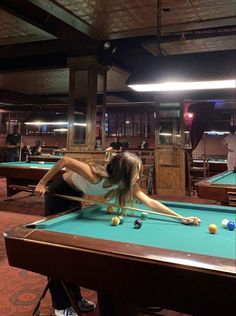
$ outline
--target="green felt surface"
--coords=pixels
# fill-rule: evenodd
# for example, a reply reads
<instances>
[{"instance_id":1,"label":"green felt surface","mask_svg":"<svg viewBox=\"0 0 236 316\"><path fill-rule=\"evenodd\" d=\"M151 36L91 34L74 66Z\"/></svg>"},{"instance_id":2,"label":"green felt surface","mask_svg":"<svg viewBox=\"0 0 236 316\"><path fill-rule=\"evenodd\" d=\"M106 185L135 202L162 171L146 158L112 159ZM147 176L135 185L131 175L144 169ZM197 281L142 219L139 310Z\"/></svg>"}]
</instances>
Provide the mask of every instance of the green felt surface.
<instances>
[{"instance_id":1,"label":"green felt surface","mask_svg":"<svg viewBox=\"0 0 236 316\"><path fill-rule=\"evenodd\" d=\"M27 162L23 161L21 162L9 162L1 163L0 165L3 166L14 167L31 168L47 168L49 169L56 163L52 162L46 162L42 163L38 162Z\"/></svg>"},{"instance_id":2,"label":"green felt surface","mask_svg":"<svg viewBox=\"0 0 236 316\"><path fill-rule=\"evenodd\" d=\"M227 161L224 159L209 159L208 162L211 163L220 163L227 164Z\"/></svg>"},{"instance_id":3,"label":"green felt surface","mask_svg":"<svg viewBox=\"0 0 236 316\"><path fill-rule=\"evenodd\" d=\"M218 164L216 163L223 164L227 164L227 161L224 159L208 159L208 162L211 163ZM201 163L204 161L201 159L194 159L194 162Z\"/></svg>"},{"instance_id":4,"label":"green felt surface","mask_svg":"<svg viewBox=\"0 0 236 316\"><path fill-rule=\"evenodd\" d=\"M38 223L36 228L41 229L45 229L51 231L102 239L122 242L130 244L137 244L180 251L227 258L232 259L236 259L236 231L229 231L221 226L222 219L227 218L236 222L236 209L231 207L212 206L206 205L185 203L163 202L169 207L185 216L195 215L200 217L202 221L201 226L183 225L174 219L156 215L149 215L148 219L143 220L142 228L138 229L134 229L134 223L135 219L140 218L140 213L136 213L134 217L126 216L123 224L118 226L111 226L111 219L116 214L106 214L106 207L98 206L92 206L84 210L71 213L49 220ZM215 235L208 232L208 225L213 223L218 226L218 231ZM147 209L143 204L136 204L138 208Z\"/></svg>"},{"instance_id":5,"label":"green felt surface","mask_svg":"<svg viewBox=\"0 0 236 316\"><path fill-rule=\"evenodd\" d=\"M235 173L232 171L228 171L226 172L225 172L210 178L209 180L208 178L208 182L215 185L236 185L236 173Z\"/></svg>"}]
</instances>

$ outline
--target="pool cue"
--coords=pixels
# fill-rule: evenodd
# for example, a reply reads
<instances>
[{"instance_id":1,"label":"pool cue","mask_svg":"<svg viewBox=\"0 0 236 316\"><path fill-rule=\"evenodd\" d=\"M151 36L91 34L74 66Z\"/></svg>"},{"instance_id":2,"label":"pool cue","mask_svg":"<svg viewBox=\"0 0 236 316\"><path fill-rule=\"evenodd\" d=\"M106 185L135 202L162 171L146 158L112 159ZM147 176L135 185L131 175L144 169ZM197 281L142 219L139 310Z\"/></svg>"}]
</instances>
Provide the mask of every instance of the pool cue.
<instances>
[{"instance_id":1,"label":"pool cue","mask_svg":"<svg viewBox=\"0 0 236 316\"><path fill-rule=\"evenodd\" d=\"M155 215L166 216L164 217L169 217L181 220L186 218L181 216L179 217L178 217L174 215L168 214L152 211L142 209L130 206L122 206L120 205L107 202L93 200L85 198L83 198L75 196L70 196L53 193L47 191L46 195L47 194L52 195L56 197L62 198L75 201L85 202L93 204L97 204L109 206L119 208L127 209L143 213L147 213Z\"/></svg>"},{"instance_id":2,"label":"pool cue","mask_svg":"<svg viewBox=\"0 0 236 316\"><path fill-rule=\"evenodd\" d=\"M114 207L119 209L119 208L123 209L127 209L143 213L148 213L150 214L163 216L178 219L184 219L186 218L182 216L178 216L180 217L174 215L162 213L159 212L142 209L130 206L123 206L116 204L103 201L100 201L74 196L63 195L50 192L51 191L46 191L46 193L44 194L56 196L57 197L75 201L84 202L86 202L92 204L97 204L109 206ZM34 192L34 190L36 186L32 185L30 185L27 191L30 192Z\"/></svg>"}]
</instances>

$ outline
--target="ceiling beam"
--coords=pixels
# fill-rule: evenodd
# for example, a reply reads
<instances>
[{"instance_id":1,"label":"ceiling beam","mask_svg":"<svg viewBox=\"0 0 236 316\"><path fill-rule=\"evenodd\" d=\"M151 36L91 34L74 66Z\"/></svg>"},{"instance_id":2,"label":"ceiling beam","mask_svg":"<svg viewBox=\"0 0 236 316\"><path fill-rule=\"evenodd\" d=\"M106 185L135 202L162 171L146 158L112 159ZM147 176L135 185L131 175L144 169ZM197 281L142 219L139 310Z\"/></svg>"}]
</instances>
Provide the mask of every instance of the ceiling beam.
<instances>
[{"instance_id":1,"label":"ceiling beam","mask_svg":"<svg viewBox=\"0 0 236 316\"><path fill-rule=\"evenodd\" d=\"M84 40L76 42L71 41L67 40L66 41L57 39L53 40L50 40L19 44L10 45L6 46L2 46L0 52L0 59L7 59L24 56L43 55L54 53L61 53L65 52L69 54L78 56L83 55L90 55L96 53L96 44L91 44L91 42Z\"/></svg>"},{"instance_id":2,"label":"ceiling beam","mask_svg":"<svg viewBox=\"0 0 236 316\"><path fill-rule=\"evenodd\" d=\"M169 25L161 25L161 32L162 36L172 34L176 34L184 32L189 32L203 30L207 29L228 28L234 27L236 24L236 17L231 17L229 18L223 18L197 22L182 23ZM156 27L150 27L150 28L143 30L127 31L117 32L103 39L104 40L113 40L140 37L138 38L149 36L147 35L157 36L157 31Z\"/></svg>"},{"instance_id":3,"label":"ceiling beam","mask_svg":"<svg viewBox=\"0 0 236 316\"><path fill-rule=\"evenodd\" d=\"M0 89L0 104L17 105L33 105L44 106L59 105L57 106L64 105L62 106L68 105L69 99L68 95L63 95L65 94L59 95L43 96L35 95L31 95L3 89Z\"/></svg>"},{"instance_id":4,"label":"ceiling beam","mask_svg":"<svg viewBox=\"0 0 236 316\"><path fill-rule=\"evenodd\" d=\"M100 36L96 30L87 24L82 21L77 17L71 13L67 11L60 6L53 2L49 0L1 0L0 7L8 12L21 19L61 39L67 40L68 38L73 41L74 40L86 39L87 40L94 40Z\"/></svg>"},{"instance_id":5,"label":"ceiling beam","mask_svg":"<svg viewBox=\"0 0 236 316\"><path fill-rule=\"evenodd\" d=\"M192 39L210 38L222 36L228 36L235 35L236 33L236 25L232 25L234 26L226 27L216 27L205 30L204 29L194 30L190 30L183 33L177 31L167 34L168 33L161 35L160 39L160 43L170 42L174 42L181 39L184 34L185 39L191 40ZM132 45L138 45L142 43L146 43L157 42L157 34L155 33L151 36L149 32L149 35L143 36L139 36L126 38L113 40L109 41L115 46L116 45L122 46Z\"/></svg>"},{"instance_id":6,"label":"ceiling beam","mask_svg":"<svg viewBox=\"0 0 236 316\"><path fill-rule=\"evenodd\" d=\"M66 53L56 53L54 54L50 54L46 55L45 54L43 58L42 55L29 56L21 57L17 57L13 59L0 59L0 73L9 72L15 72L19 71L40 69L40 70L45 69L54 69L60 67L67 67L67 59L68 57Z\"/></svg>"},{"instance_id":7,"label":"ceiling beam","mask_svg":"<svg viewBox=\"0 0 236 316\"><path fill-rule=\"evenodd\" d=\"M193 31L207 29L213 29L230 27L234 27L236 24L236 17L228 17L230 18L225 18L215 19L197 22L193 22L176 24L171 25L161 26L161 32L162 34L175 33L189 31Z\"/></svg>"}]
</instances>

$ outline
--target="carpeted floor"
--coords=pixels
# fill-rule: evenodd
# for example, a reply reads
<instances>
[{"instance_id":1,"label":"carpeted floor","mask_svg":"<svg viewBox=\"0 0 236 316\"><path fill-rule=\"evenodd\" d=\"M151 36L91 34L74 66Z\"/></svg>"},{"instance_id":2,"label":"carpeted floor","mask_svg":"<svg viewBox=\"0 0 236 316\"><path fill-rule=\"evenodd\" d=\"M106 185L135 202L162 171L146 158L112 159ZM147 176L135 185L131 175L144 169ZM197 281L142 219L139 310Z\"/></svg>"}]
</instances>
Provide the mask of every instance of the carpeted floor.
<instances>
[{"instance_id":1,"label":"carpeted floor","mask_svg":"<svg viewBox=\"0 0 236 316\"><path fill-rule=\"evenodd\" d=\"M8 199L6 199L5 179L0 179L0 232L1 236L0 241L0 316L29 316L31 315L46 283L46 277L27 271L15 268L9 266L6 255L3 233L12 227L25 223L34 221L42 218L44 206L43 205L43 199L34 196L30 196L29 193L23 192L19 193ZM49 294L48 293L42 303L41 314L39 315L54 315ZM96 292L82 288L84 297L96 302ZM93 312L84 314L88 316L98 316L97 309Z\"/></svg>"},{"instance_id":2,"label":"carpeted floor","mask_svg":"<svg viewBox=\"0 0 236 316\"><path fill-rule=\"evenodd\" d=\"M0 231L1 235L0 242L0 316L29 316L31 315L43 289L46 284L46 277L27 271L15 268L9 266L7 261L5 249L4 240L2 233L14 226L40 219L43 213L43 199L34 196L30 196L29 193L23 192L19 193L8 199L6 199L6 188L5 179L0 179ZM53 310L51 307L50 295L48 293L42 303L41 315L54 315ZM172 200L196 203L212 203L212 201L199 200L196 196L177 199L179 198L172 198ZM96 302L96 292L86 289L82 289L83 293L85 297ZM165 310L159 315L170 316L184 315L182 314ZM99 314L97 310L93 312L85 314L88 316L98 316ZM168 197L160 197L164 200Z\"/></svg>"}]
</instances>

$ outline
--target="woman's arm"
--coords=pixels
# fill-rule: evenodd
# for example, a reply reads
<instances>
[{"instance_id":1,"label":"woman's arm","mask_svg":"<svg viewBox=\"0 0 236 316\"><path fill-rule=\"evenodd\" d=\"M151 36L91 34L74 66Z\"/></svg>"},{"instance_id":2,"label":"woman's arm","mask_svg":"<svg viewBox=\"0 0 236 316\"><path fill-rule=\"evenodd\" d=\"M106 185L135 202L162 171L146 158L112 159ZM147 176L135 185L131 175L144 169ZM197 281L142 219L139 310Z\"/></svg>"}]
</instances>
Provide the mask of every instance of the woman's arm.
<instances>
[{"instance_id":1,"label":"woman's arm","mask_svg":"<svg viewBox=\"0 0 236 316\"><path fill-rule=\"evenodd\" d=\"M199 225L201 221L198 217L184 217L181 215L175 212L163 204L154 199L153 199L148 196L136 185L135 185L133 189L133 194L135 198L136 198L153 210L156 211L154 210L161 212L165 214L176 216L176 218L180 220L182 223L187 224L192 224Z\"/></svg>"},{"instance_id":2,"label":"woman's arm","mask_svg":"<svg viewBox=\"0 0 236 316\"><path fill-rule=\"evenodd\" d=\"M99 179L98 178L92 171L89 165L84 162L79 161L75 159L68 157L65 156L58 161L44 176L39 182L37 186L36 185L35 193L39 195L44 195L46 191L46 185L58 172L64 168L66 168L79 174L86 179L92 183L97 183Z\"/></svg>"}]
</instances>

